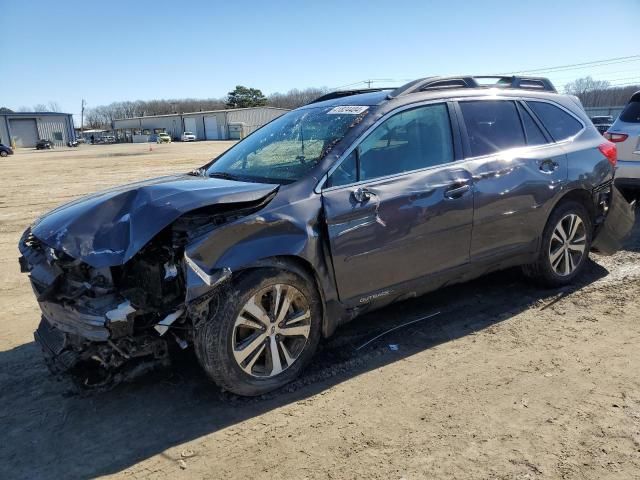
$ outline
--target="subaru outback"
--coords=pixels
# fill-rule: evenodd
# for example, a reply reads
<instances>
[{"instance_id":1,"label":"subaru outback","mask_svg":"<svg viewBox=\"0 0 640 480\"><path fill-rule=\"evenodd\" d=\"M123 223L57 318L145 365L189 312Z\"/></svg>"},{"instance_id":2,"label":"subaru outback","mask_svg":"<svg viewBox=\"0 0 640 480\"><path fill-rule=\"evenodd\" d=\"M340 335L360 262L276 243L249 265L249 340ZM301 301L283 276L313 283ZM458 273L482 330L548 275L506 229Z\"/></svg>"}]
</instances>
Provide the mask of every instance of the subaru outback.
<instances>
[{"instance_id":1,"label":"subaru outback","mask_svg":"<svg viewBox=\"0 0 640 480\"><path fill-rule=\"evenodd\" d=\"M617 147L600 136L576 98L558 94L548 79L514 77L428 77L397 88L333 92L272 121L194 172L154 179L97 193L60 207L36 220L19 242L21 270L28 273L43 316L35 335L53 372L67 372L86 387L105 388L170 362L172 349L192 347L208 376L223 388L241 395L256 395L276 389L295 378L312 357L321 339L332 335L339 325L369 310L515 265L544 286L555 287L571 284L584 270L591 249L611 255L633 224L633 211L613 186Z\"/></svg>"}]
</instances>

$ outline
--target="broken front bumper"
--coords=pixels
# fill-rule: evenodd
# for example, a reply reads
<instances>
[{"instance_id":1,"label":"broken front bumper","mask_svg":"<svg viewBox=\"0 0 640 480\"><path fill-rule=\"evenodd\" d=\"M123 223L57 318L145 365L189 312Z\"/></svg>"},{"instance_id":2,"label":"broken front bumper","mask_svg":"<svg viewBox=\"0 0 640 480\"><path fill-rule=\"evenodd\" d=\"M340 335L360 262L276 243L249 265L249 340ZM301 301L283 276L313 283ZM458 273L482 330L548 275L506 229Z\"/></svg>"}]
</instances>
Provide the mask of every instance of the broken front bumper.
<instances>
[{"instance_id":1,"label":"broken front bumper","mask_svg":"<svg viewBox=\"0 0 640 480\"><path fill-rule=\"evenodd\" d=\"M59 261L61 254L42 244L27 231L18 245L21 252L20 264L23 272L27 272L42 314L41 322L34 334L35 339L42 349L47 365L54 374L71 373L75 381L85 387L103 387L133 378L156 366L169 364L168 347L165 339L147 331L134 331L134 322L137 311L128 300L108 286L90 285L96 281L92 270L90 278L80 279L73 270L79 265L72 260Z\"/></svg>"}]
</instances>

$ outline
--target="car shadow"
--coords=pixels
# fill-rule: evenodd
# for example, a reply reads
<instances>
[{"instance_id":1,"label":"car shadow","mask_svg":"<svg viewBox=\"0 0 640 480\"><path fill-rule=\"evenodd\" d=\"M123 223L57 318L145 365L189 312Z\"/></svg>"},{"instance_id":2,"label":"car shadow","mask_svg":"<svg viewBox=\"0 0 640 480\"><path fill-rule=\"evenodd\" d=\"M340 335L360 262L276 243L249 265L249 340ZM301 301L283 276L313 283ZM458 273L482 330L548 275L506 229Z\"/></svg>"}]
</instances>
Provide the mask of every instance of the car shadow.
<instances>
[{"instance_id":1,"label":"car shadow","mask_svg":"<svg viewBox=\"0 0 640 480\"><path fill-rule=\"evenodd\" d=\"M0 478L87 478L115 473L175 446L239 423L273 409L305 399L366 372L377 369L435 346L479 331L508 319L529 308L545 308L562 296L567 296L608 274L607 269L591 261L577 285L558 290L539 289L527 282L517 269L492 274L468 283L450 287L367 314L341 328L332 338L323 343L313 362L298 380L276 392L256 398L243 398L221 391L205 377L194 356L189 353L180 354L171 368L154 373L132 384L122 385L111 391L86 395L70 394L67 380L56 380L46 370L38 347L33 342L0 353L0 385L1 391L0 426L4 435L0 447ZM389 333L358 350L362 344L391 328L436 312L440 314Z\"/></svg>"}]
</instances>

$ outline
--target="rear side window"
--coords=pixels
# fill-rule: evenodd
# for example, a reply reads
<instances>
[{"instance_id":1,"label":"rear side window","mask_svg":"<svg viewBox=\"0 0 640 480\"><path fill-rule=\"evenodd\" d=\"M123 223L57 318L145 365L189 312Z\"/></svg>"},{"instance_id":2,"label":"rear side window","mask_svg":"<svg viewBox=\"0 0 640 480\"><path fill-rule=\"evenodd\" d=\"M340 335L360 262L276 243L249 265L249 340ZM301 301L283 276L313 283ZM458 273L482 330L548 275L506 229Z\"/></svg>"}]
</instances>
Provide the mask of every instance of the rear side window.
<instances>
[{"instance_id":1,"label":"rear side window","mask_svg":"<svg viewBox=\"0 0 640 480\"><path fill-rule=\"evenodd\" d=\"M476 101L460 102L460 107L463 115L471 150L472 156L481 156L512 148L521 147L526 145L524 134L514 101L488 100L486 101Z\"/></svg>"},{"instance_id":2,"label":"rear side window","mask_svg":"<svg viewBox=\"0 0 640 480\"><path fill-rule=\"evenodd\" d=\"M640 101L630 101L626 106L620 115L620 120L631 123L640 123Z\"/></svg>"},{"instance_id":3,"label":"rear side window","mask_svg":"<svg viewBox=\"0 0 640 480\"><path fill-rule=\"evenodd\" d=\"M538 145L542 145L548 143L543 133L540 128L529 113L522 106L518 106L525 132L526 137L527 145L533 146Z\"/></svg>"},{"instance_id":4,"label":"rear side window","mask_svg":"<svg viewBox=\"0 0 640 480\"><path fill-rule=\"evenodd\" d=\"M551 104L544 102L528 101L527 103L532 110L536 114L552 137L556 141L561 141L576 135L583 127L580 122L563 110Z\"/></svg>"}]
</instances>

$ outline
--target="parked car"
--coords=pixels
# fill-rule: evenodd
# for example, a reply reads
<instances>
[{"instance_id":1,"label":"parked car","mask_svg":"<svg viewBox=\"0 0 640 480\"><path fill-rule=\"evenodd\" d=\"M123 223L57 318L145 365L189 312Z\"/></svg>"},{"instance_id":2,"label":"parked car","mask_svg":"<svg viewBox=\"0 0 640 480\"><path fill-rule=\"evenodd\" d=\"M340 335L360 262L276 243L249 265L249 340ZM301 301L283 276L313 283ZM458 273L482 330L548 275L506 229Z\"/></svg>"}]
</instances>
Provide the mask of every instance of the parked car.
<instances>
[{"instance_id":1,"label":"parked car","mask_svg":"<svg viewBox=\"0 0 640 480\"><path fill-rule=\"evenodd\" d=\"M38 150L47 149L51 149L55 147L54 143L52 141L44 139L40 139L36 144L36 149Z\"/></svg>"},{"instance_id":2,"label":"parked car","mask_svg":"<svg viewBox=\"0 0 640 480\"><path fill-rule=\"evenodd\" d=\"M104 135L99 138L99 143L106 144L111 144L116 143L116 139L115 136L111 135Z\"/></svg>"},{"instance_id":3,"label":"parked car","mask_svg":"<svg viewBox=\"0 0 640 480\"><path fill-rule=\"evenodd\" d=\"M634 223L633 211L613 186L617 147L599 134L575 97L558 94L547 79L511 77L429 77L396 89L334 92L274 120L193 173L158 178L108 190L58 208L27 228L19 243L22 271L28 272L43 316L35 335L53 371L73 373L86 386L106 386L170 362L170 347L193 348L205 372L221 387L241 395L257 395L277 388L294 379L311 359L322 337L331 336L339 325L367 311L496 270L522 265L525 274L549 288L572 284L584 271L590 250L613 254Z\"/></svg>"},{"instance_id":4,"label":"parked car","mask_svg":"<svg viewBox=\"0 0 640 480\"><path fill-rule=\"evenodd\" d=\"M172 141L171 137L168 133L162 132L157 135L156 141L158 144L163 143L171 143Z\"/></svg>"},{"instance_id":5,"label":"parked car","mask_svg":"<svg viewBox=\"0 0 640 480\"><path fill-rule=\"evenodd\" d=\"M610 128L614 121L612 116L606 115L608 116L595 116L591 117L591 121L600 133L603 134Z\"/></svg>"},{"instance_id":6,"label":"parked car","mask_svg":"<svg viewBox=\"0 0 640 480\"><path fill-rule=\"evenodd\" d=\"M640 187L640 91L637 91L631 98L617 119L604 135L610 141L615 143L618 151L618 164L616 176L616 184L630 196L636 195Z\"/></svg>"},{"instance_id":7,"label":"parked car","mask_svg":"<svg viewBox=\"0 0 640 480\"><path fill-rule=\"evenodd\" d=\"M186 142L191 141L195 141L196 139L196 137L194 133L192 132L186 131L182 134L181 139L181 141Z\"/></svg>"},{"instance_id":8,"label":"parked car","mask_svg":"<svg viewBox=\"0 0 640 480\"><path fill-rule=\"evenodd\" d=\"M6 157L9 155L13 155L14 152L12 148L1 143L0 144L0 157Z\"/></svg>"}]
</instances>

